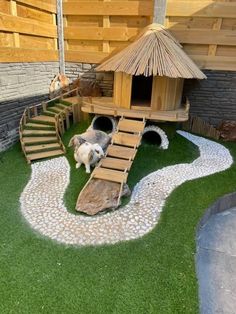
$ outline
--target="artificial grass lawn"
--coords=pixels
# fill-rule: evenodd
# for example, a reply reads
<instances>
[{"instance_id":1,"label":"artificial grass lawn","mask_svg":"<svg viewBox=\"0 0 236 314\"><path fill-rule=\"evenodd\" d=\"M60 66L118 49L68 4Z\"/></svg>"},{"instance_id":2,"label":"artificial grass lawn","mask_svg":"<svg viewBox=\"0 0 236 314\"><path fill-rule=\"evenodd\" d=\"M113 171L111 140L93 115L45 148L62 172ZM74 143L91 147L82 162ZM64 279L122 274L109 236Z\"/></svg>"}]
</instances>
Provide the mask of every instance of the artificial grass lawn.
<instances>
[{"instance_id":1,"label":"artificial grass lawn","mask_svg":"<svg viewBox=\"0 0 236 314\"><path fill-rule=\"evenodd\" d=\"M0 313L81 313L132 313L143 314L152 313L158 314L173 313L198 313L197 283L194 268L195 238L195 228L205 209L217 198L236 189L236 166L222 173L185 183L174 191L168 199L160 220L156 228L150 233L140 239L109 246L79 248L61 245L39 235L30 228L20 214L19 203L19 197L30 176L30 168L25 161L18 144L6 152L0 155L0 186L1 190L0 209ZM145 145L141 146L129 177L129 184L132 188L136 182L148 173L173 163L190 162L198 156L198 151L195 146L177 134L171 141L168 151L161 151L156 148ZM65 196L65 201L70 211L74 212L74 207L79 190L88 178L83 168L76 172L71 149L68 153L68 159L72 166L71 175L71 181ZM84 125L73 128L65 135L64 139L66 144L71 135L82 131ZM227 144L232 154L236 159L236 145Z\"/></svg>"}]
</instances>

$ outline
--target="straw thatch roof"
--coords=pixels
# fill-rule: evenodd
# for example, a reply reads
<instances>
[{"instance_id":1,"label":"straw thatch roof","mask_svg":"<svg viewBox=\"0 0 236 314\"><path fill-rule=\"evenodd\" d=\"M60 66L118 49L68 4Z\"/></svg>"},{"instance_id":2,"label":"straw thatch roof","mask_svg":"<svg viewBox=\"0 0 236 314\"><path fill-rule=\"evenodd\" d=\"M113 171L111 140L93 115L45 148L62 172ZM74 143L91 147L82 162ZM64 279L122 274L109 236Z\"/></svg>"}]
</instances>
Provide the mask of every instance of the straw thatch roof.
<instances>
[{"instance_id":1,"label":"straw thatch roof","mask_svg":"<svg viewBox=\"0 0 236 314\"><path fill-rule=\"evenodd\" d=\"M141 75L150 76L154 75L165 76L173 78L192 78L203 79L207 77L204 74L188 56L184 51L176 39L162 26L158 24L151 24L143 30L143 32L130 44L125 48L114 55L110 57L97 67L97 71L107 71L124 72L133 75Z\"/></svg>"}]
</instances>

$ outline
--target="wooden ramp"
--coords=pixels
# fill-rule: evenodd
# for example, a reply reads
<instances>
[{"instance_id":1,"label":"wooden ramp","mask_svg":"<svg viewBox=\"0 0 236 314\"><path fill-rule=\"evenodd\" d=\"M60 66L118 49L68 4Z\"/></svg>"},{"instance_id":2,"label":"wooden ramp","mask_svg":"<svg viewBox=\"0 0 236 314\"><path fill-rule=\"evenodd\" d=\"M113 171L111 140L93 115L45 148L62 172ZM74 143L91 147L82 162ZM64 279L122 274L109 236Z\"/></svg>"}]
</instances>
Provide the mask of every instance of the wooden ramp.
<instances>
[{"instance_id":1,"label":"wooden ramp","mask_svg":"<svg viewBox=\"0 0 236 314\"><path fill-rule=\"evenodd\" d=\"M120 184L120 189L119 196L117 201L117 205L119 205L121 194L122 194L123 186L127 181L129 171L131 167L137 152L137 149L140 144L142 136L142 133L145 127L145 119L140 120L136 119L129 119L121 117L118 123L117 129L116 133L113 134L111 143L108 147L105 157L99 163L92 173L90 178L86 185L79 195L77 203L79 202L80 197L82 197L83 191L87 188L90 183L92 179L97 179L115 182Z\"/></svg>"}]
</instances>

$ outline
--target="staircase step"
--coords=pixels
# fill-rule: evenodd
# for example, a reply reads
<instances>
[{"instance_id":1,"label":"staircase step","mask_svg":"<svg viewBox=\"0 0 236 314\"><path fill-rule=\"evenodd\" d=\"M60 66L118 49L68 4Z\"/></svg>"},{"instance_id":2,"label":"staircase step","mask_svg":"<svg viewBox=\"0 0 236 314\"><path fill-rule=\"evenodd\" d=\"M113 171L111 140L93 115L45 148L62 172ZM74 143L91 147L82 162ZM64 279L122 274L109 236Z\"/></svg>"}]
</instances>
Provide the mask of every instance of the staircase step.
<instances>
[{"instance_id":1,"label":"staircase step","mask_svg":"<svg viewBox=\"0 0 236 314\"><path fill-rule=\"evenodd\" d=\"M27 154L27 158L31 161L35 160L40 159L51 157L62 155L64 154L64 151L61 149L57 149L59 150L54 150L45 152L35 153Z\"/></svg>"},{"instance_id":2,"label":"staircase step","mask_svg":"<svg viewBox=\"0 0 236 314\"><path fill-rule=\"evenodd\" d=\"M26 129L42 130L55 130L55 127L53 126L42 124L38 123L34 123L30 122L28 123L23 127Z\"/></svg>"},{"instance_id":3,"label":"staircase step","mask_svg":"<svg viewBox=\"0 0 236 314\"><path fill-rule=\"evenodd\" d=\"M133 160L135 157L137 149L131 149L133 148L124 147L116 145L109 145L107 151L107 156L115 157L129 160Z\"/></svg>"},{"instance_id":4,"label":"staircase step","mask_svg":"<svg viewBox=\"0 0 236 314\"><path fill-rule=\"evenodd\" d=\"M112 142L115 144L127 146L133 147L137 147L140 143L141 139L141 136L134 134L119 132L117 133L115 133L112 137Z\"/></svg>"},{"instance_id":5,"label":"staircase step","mask_svg":"<svg viewBox=\"0 0 236 314\"><path fill-rule=\"evenodd\" d=\"M62 108L60 108L53 106L54 107L49 107L48 106L47 111L53 112L51 113L57 113L55 114L60 113L64 111Z\"/></svg>"},{"instance_id":6,"label":"staircase step","mask_svg":"<svg viewBox=\"0 0 236 314\"><path fill-rule=\"evenodd\" d=\"M128 173L127 173L120 171L108 169L97 167L99 168L95 168L92 174L92 176L93 178L106 180L114 182L124 183L127 181Z\"/></svg>"},{"instance_id":7,"label":"staircase step","mask_svg":"<svg viewBox=\"0 0 236 314\"><path fill-rule=\"evenodd\" d=\"M132 161L122 159L106 157L107 158L102 159L100 165L101 168L107 168L119 170L123 170L123 171L127 169L129 171L131 167L132 163Z\"/></svg>"},{"instance_id":8,"label":"staircase step","mask_svg":"<svg viewBox=\"0 0 236 314\"><path fill-rule=\"evenodd\" d=\"M49 144L45 144L37 145L25 146L26 153L30 153L44 151L56 150L61 148L59 143L53 143Z\"/></svg>"},{"instance_id":9,"label":"staircase step","mask_svg":"<svg viewBox=\"0 0 236 314\"><path fill-rule=\"evenodd\" d=\"M55 118L53 117L48 116L44 115L41 115L31 118L32 121L40 124L55 125Z\"/></svg>"},{"instance_id":10,"label":"staircase step","mask_svg":"<svg viewBox=\"0 0 236 314\"><path fill-rule=\"evenodd\" d=\"M53 117L57 114L54 112L52 112L48 110L45 110L44 109L43 114L47 116Z\"/></svg>"},{"instance_id":11,"label":"staircase step","mask_svg":"<svg viewBox=\"0 0 236 314\"><path fill-rule=\"evenodd\" d=\"M80 100L80 97L74 96L66 98L64 100L60 100L60 103L64 104L68 106L71 106L73 104L78 104Z\"/></svg>"},{"instance_id":12,"label":"staircase step","mask_svg":"<svg viewBox=\"0 0 236 314\"><path fill-rule=\"evenodd\" d=\"M46 136L51 136L56 135L56 131L50 130L23 130L23 136L33 136L31 137L36 136L34 137L43 136L41 135Z\"/></svg>"},{"instance_id":13,"label":"staircase step","mask_svg":"<svg viewBox=\"0 0 236 314\"><path fill-rule=\"evenodd\" d=\"M57 103L53 106L55 107L63 110L65 109L69 109L69 106L61 103Z\"/></svg>"},{"instance_id":14,"label":"staircase step","mask_svg":"<svg viewBox=\"0 0 236 314\"><path fill-rule=\"evenodd\" d=\"M126 119L124 118L122 119L120 119L118 124L117 129L120 131L128 132L132 133L136 133L143 132L143 131L145 127L145 122L137 120Z\"/></svg>"},{"instance_id":15,"label":"staircase step","mask_svg":"<svg viewBox=\"0 0 236 314\"><path fill-rule=\"evenodd\" d=\"M42 136L43 137L23 137L23 141L26 145L29 144L33 144L54 143L58 142L58 141L57 137L48 137L50 136L46 137Z\"/></svg>"}]
</instances>

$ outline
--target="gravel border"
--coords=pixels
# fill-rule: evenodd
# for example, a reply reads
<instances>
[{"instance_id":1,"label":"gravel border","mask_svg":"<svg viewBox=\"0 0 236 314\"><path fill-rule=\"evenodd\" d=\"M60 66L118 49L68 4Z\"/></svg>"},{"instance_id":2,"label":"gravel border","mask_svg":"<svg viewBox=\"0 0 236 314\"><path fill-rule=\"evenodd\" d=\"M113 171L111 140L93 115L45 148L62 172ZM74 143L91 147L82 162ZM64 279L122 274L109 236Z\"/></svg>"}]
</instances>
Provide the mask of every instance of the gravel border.
<instances>
[{"instance_id":1,"label":"gravel border","mask_svg":"<svg viewBox=\"0 0 236 314\"><path fill-rule=\"evenodd\" d=\"M66 157L61 157L46 161L36 163L32 165L32 174L30 180L21 195L20 200L22 214L33 229L46 236L60 243L80 246L91 245L112 244L133 239L139 238L151 231L157 224L166 199L174 189L186 181L206 176L218 172L222 171L230 167L233 161L228 149L217 143L191 134L183 131L178 131L178 133L199 147L200 155L197 159L190 163L172 165L151 173L140 181L135 187L129 204L113 212L98 216L90 217L79 215L74 215L68 212L63 201L64 194L69 183L70 167Z\"/></svg>"}]
</instances>

